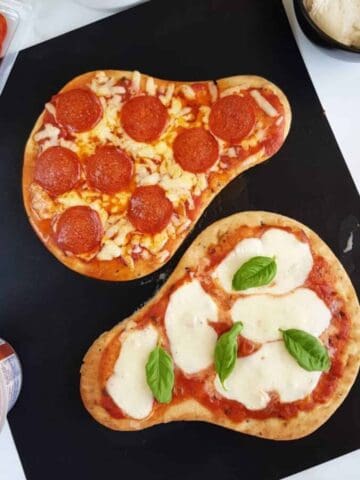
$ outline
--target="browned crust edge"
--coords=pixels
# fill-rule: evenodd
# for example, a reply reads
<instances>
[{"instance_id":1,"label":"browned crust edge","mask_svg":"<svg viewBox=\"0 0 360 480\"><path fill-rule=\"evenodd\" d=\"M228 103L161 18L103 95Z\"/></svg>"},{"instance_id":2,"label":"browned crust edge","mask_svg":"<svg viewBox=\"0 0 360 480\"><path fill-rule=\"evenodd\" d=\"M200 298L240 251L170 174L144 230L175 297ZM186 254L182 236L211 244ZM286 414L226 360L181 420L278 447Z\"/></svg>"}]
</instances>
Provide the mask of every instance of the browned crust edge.
<instances>
[{"instance_id":1,"label":"browned crust edge","mask_svg":"<svg viewBox=\"0 0 360 480\"><path fill-rule=\"evenodd\" d=\"M142 420L122 419L114 419L98 404L101 397L101 390L98 380L99 366L103 350L114 337L119 335L131 322L136 322L141 316L145 308L157 301L164 291L184 275L187 268L196 267L200 258L206 255L208 246L216 242L224 232L236 230L239 226L246 225L254 227L266 224L276 227L298 227L305 232L315 253L325 257L336 280L335 287L345 303L347 312L351 320L350 338L343 356L345 370L330 400L323 404L319 404L312 410L307 412L301 411L296 417L286 420L271 418L263 420L248 419L238 424L228 419L216 421L209 410L194 400L188 400L168 407L160 421L162 423L180 420L198 420L212 423L247 434L275 440L289 440L301 438L311 433L322 425L342 403L355 380L359 368L360 358L360 308L354 288L345 270L328 246L314 232L304 225L290 218L274 213L254 211L238 213L216 222L203 231L195 240L186 252L171 276L150 302L127 319L118 324L111 330L102 334L94 343L85 355L81 371L80 391L85 407L96 420L107 427L116 430L137 430L147 428L159 422L150 417Z\"/></svg>"},{"instance_id":2,"label":"browned crust edge","mask_svg":"<svg viewBox=\"0 0 360 480\"><path fill-rule=\"evenodd\" d=\"M29 189L32 179L32 174L37 150L33 137L42 124L44 114L44 110L37 120L31 132L25 148L22 183L23 201L28 218L37 235L50 252L61 262L69 268L81 274L104 280L119 281L131 280L145 276L157 270L169 261L186 237L194 227L204 211L216 195L233 179L249 168L265 161L269 158L260 154L254 155L251 162L246 162L233 170L231 179L227 182L219 183L217 192L206 191L206 202L192 226L190 231L184 232L176 238L169 256L163 264L153 259L150 261L141 258L136 262L134 270L119 262L110 275L107 271L105 273L100 270L94 273L88 264L75 257L65 255L50 239L43 236L36 223L36 216L32 210ZM279 98L284 107L285 115L285 129L284 142L289 131L291 122L291 110L287 99L283 92L275 85L263 78L256 76L243 75L230 77L216 81L220 91L237 86L260 88L265 87L273 91ZM60 90L61 92L87 84L99 71L94 71L80 75L69 82ZM120 78L132 78L133 71L105 70L106 74ZM153 78L158 86L170 83L181 84L198 82L178 82ZM147 75L141 74L141 87L145 89Z\"/></svg>"}]
</instances>

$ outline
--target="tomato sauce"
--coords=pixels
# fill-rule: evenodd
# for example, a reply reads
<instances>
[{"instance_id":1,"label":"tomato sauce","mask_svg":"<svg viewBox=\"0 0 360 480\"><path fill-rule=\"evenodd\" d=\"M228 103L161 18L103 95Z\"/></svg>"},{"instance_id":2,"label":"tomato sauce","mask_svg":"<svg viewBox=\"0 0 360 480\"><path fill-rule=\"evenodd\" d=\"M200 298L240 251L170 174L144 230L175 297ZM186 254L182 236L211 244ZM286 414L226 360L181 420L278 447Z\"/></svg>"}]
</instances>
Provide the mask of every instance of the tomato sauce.
<instances>
[{"instance_id":1,"label":"tomato sauce","mask_svg":"<svg viewBox=\"0 0 360 480\"><path fill-rule=\"evenodd\" d=\"M343 372L344 366L341 361L341 354L346 346L350 331L350 320L345 310L343 301L332 287L334 280L330 267L322 256L313 254L314 265L304 286L315 291L332 312L331 328L327 342L332 354L330 371L322 373L318 384L311 394L303 399L289 403L282 403L275 392L269 392L271 399L266 408L259 410L249 410L241 403L221 397L216 391L213 385L215 374L213 366L195 375L186 375L175 367L175 383L172 403L178 403L190 398L194 398L211 412L215 418L227 418L235 422L241 422L248 418L263 419L272 417L288 419L297 415L299 411L311 410L317 404L326 402L335 391L337 383ZM229 312L233 301L224 299L233 296L220 291L211 278L211 272L235 246L242 238L259 237L270 227L264 225L256 227L241 226L230 234L225 232L216 245L209 246L206 257L208 261L199 264L194 272L188 272L165 292L160 299L146 310L137 325L139 329L151 322L159 329L165 341L165 348L169 349L164 323L165 312L171 295L177 288L194 276L199 279L203 287L217 302L219 309L219 321L209 323L219 336L230 329L232 324ZM109 344L103 355L100 368L101 387L105 390L100 404L115 418L121 418L120 413L108 399L105 387L119 353L120 343L118 338ZM262 345L238 335L238 357L250 355L258 350ZM283 229L294 234L301 241L308 242L306 235L301 229L287 227ZM152 415L159 415L166 406L158 404L155 400Z\"/></svg>"},{"instance_id":2,"label":"tomato sauce","mask_svg":"<svg viewBox=\"0 0 360 480\"><path fill-rule=\"evenodd\" d=\"M115 403L112 399L107 393L105 390L101 398L101 405L111 416L112 417L116 419L121 419L126 418L126 417L122 411Z\"/></svg>"}]
</instances>

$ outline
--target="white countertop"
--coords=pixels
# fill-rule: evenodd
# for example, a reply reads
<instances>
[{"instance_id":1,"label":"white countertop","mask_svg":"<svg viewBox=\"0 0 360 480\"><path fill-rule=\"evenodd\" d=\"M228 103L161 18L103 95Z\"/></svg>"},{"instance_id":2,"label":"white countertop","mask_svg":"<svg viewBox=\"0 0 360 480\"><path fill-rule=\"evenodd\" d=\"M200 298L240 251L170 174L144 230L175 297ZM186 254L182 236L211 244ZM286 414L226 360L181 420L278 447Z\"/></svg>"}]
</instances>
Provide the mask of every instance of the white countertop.
<instances>
[{"instance_id":1,"label":"white countertop","mask_svg":"<svg viewBox=\"0 0 360 480\"><path fill-rule=\"evenodd\" d=\"M360 101L359 87L360 83L360 62L356 62L354 57L332 53L314 45L306 39L300 30L295 18L291 0L283 0L284 5L295 37L319 98L346 162L359 191L360 189L360 169L358 140ZM138 2L131 0L118 0L117 4L121 7L114 10L105 10L89 8L84 6L87 2L94 4L96 0L81 0L77 2L70 0L33 0L34 10L32 26L29 30L29 34L23 45L24 48L105 17ZM294 480L339 480L358 480L360 469L360 450L287 478ZM0 434L0 480L25 480L25 478L8 424ZM116 0L103 0L105 4Z\"/></svg>"}]
</instances>

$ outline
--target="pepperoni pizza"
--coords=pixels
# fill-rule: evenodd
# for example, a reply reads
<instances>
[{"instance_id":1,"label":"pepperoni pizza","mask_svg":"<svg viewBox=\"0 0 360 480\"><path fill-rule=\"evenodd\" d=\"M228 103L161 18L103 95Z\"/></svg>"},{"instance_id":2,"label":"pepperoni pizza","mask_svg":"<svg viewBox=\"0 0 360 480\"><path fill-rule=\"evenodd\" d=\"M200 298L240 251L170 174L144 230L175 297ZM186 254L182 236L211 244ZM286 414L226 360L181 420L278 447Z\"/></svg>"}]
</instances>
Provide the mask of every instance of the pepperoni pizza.
<instances>
[{"instance_id":1,"label":"pepperoni pizza","mask_svg":"<svg viewBox=\"0 0 360 480\"><path fill-rule=\"evenodd\" d=\"M85 407L97 421L114 430L139 430L159 423L180 420L198 420L210 422L248 434L279 440L299 438L312 432L326 421L343 401L355 379L360 364L360 310L355 291L343 267L322 240L308 228L292 219L268 212L243 212L218 221L202 232L190 247L167 282L149 303L130 317L99 337L86 354L81 370L81 394Z\"/></svg>"},{"instance_id":2,"label":"pepperoni pizza","mask_svg":"<svg viewBox=\"0 0 360 480\"><path fill-rule=\"evenodd\" d=\"M110 70L84 74L71 81L47 103L30 136L25 151L23 177L23 196L30 222L45 245L58 259L73 270L95 278L120 281L141 277L158 269L171 257L214 196L230 181L246 169L269 158L281 147L289 130L291 115L286 97L277 87L263 78L252 76L236 76L212 82L174 82L159 80L139 73Z\"/></svg>"}]
</instances>

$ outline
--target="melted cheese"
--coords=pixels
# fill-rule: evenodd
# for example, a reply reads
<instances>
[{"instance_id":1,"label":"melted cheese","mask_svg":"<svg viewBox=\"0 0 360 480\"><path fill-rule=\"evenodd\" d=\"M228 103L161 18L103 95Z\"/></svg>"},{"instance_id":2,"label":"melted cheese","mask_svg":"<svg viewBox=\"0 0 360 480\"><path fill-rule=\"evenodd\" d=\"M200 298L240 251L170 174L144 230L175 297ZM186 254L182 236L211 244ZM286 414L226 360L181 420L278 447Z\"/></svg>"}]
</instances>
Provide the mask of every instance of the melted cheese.
<instances>
[{"instance_id":1,"label":"melted cheese","mask_svg":"<svg viewBox=\"0 0 360 480\"><path fill-rule=\"evenodd\" d=\"M103 96L106 97L110 97L113 95L124 94L126 91L123 86L116 85L116 79L112 77L107 76L104 71L99 71L92 80L90 85L90 89L94 91L99 97Z\"/></svg>"},{"instance_id":2,"label":"melted cheese","mask_svg":"<svg viewBox=\"0 0 360 480\"><path fill-rule=\"evenodd\" d=\"M56 145L58 140L58 137L60 133L60 129L49 123L46 123L41 130L34 135L34 141L39 142L46 139L55 142L54 144Z\"/></svg>"},{"instance_id":3,"label":"melted cheese","mask_svg":"<svg viewBox=\"0 0 360 480\"><path fill-rule=\"evenodd\" d=\"M86 155L91 155L95 151L97 143L104 144L109 141L116 146L122 146L119 137L114 133L118 125L118 114L122 100L120 95L115 95L110 98L106 100L106 99L102 97L100 98L103 108L103 117L99 122L92 130L75 134L76 142L77 145L81 154Z\"/></svg>"},{"instance_id":4,"label":"melted cheese","mask_svg":"<svg viewBox=\"0 0 360 480\"><path fill-rule=\"evenodd\" d=\"M180 88L185 97L190 100L194 100L196 97L195 93L191 85L183 84Z\"/></svg>"},{"instance_id":5,"label":"melted cheese","mask_svg":"<svg viewBox=\"0 0 360 480\"><path fill-rule=\"evenodd\" d=\"M148 95L156 96L156 85L153 78L152 77L148 77L146 81L146 85L145 89Z\"/></svg>"},{"instance_id":6,"label":"melted cheese","mask_svg":"<svg viewBox=\"0 0 360 480\"><path fill-rule=\"evenodd\" d=\"M131 138L123 131L119 116L127 88L119 84L117 77L100 70L89 81L88 86L98 97L103 109L102 119L89 131L74 134L74 142L60 137L60 129L50 124L44 125L41 130L34 135L34 140L40 143L39 148L43 150L51 146L60 145L75 151L81 158L93 154L98 145L112 144L125 150L134 160L135 179L137 185L160 185L178 213L183 218L180 225L170 223L166 238L150 238L146 235L141 235L142 239L135 245L131 244L133 235L125 234L127 245L122 241L124 236L112 237L107 236L107 218L109 214L124 214L129 200L123 191L115 195L102 195L97 192L90 192L87 184L75 191L66 192L55 200L55 209L61 213L64 209L77 205L89 205L100 214L105 233L98 259L107 260L121 256L125 259L131 245L131 253L137 253L146 256L148 252L163 260L169 256L168 250L163 250L169 237L173 238L189 229L191 223L187 217L185 210L191 210L195 208L193 196L200 196L208 187L208 174L202 173L196 174L184 171L174 159L172 145L180 127L199 127L207 124L211 108L205 105L200 106L197 116L182 98L195 99L196 93L190 85L175 85L173 82L159 88L152 77L143 77L136 70L131 77L131 93L139 92L143 86L146 93L152 95L160 93L160 99L167 108L169 115L169 120L165 129L160 138L152 144L137 142ZM212 82L207 82L213 102L218 97L217 86ZM40 215L48 218L50 210L35 202ZM56 117L55 105L48 103L45 108ZM211 167L210 172L219 170L220 159ZM219 141L220 152L224 149L224 142ZM139 251L135 252L134 247Z\"/></svg>"},{"instance_id":7,"label":"melted cheese","mask_svg":"<svg viewBox=\"0 0 360 480\"><path fill-rule=\"evenodd\" d=\"M181 286L171 295L165 316L165 322L166 332L170 342L170 346L173 358L179 368L188 374L193 374L210 366L213 362L214 349L217 339L217 335L214 330L208 323L208 321L217 321L218 317L217 307L213 300L202 288L200 284L196 279Z\"/></svg>"},{"instance_id":8,"label":"melted cheese","mask_svg":"<svg viewBox=\"0 0 360 480\"><path fill-rule=\"evenodd\" d=\"M265 293L280 294L288 292L304 283L312 268L313 262L312 255L308 243L302 242L294 235L283 230L272 228L264 233L261 238L248 238L241 241L235 247L218 266L214 271L213 276L227 292L233 292L232 287L232 279L235 273L240 267L244 263L255 256L264 256L275 257L277 268L277 272L275 277L271 284L262 287L252 288L241 291L242 294Z\"/></svg>"},{"instance_id":9,"label":"melted cheese","mask_svg":"<svg viewBox=\"0 0 360 480\"><path fill-rule=\"evenodd\" d=\"M325 304L311 289L301 288L283 296L259 295L239 298L232 307L231 314L233 322L241 321L245 325L241 334L250 340L261 343L281 339L281 333L278 329L285 329L294 328L303 330L317 337L328 327L331 320L331 313Z\"/></svg>"},{"instance_id":10,"label":"melted cheese","mask_svg":"<svg viewBox=\"0 0 360 480\"><path fill-rule=\"evenodd\" d=\"M154 327L149 326L143 329L131 331L127 335L121 346L120 353L115 365L113 373L107 382L106 387L107 391L113 400L121 409L126 414L136 419L141 419L146 417L150 414L153 404L153 395L147 383L145 367L150 353L156 347L158 334Z\"/></svg>"},{"instance_id":11,"label":"melted cheese","mask_svg":"<svg viewBox=\"0 0 360 480\"><path fill-rule=\"evenodd\" d=\"M172 99L173 94L175 89L175 85L172 83L171 83L167 85L166 90L164 95L160 95L160 97L159 97L162 103L166 106L168 106L170 103Z\"/></svg>"},{"instance_id":12,"label":"melted cheese","mask_svg":"<svg viewBox=\"0 0 360 480\"><path fill-rule=\"evenodd\" d=\"M113 240L107 239L109 240L105 240L104 244L103 244L101 249L97 255L96 256L98 260L104 261L108 261L112 260L121 256L122 252L121 248L119 248Z\"/></svg>"},{"instance_id":13,"label":"melted cheese","mask_svg":"<svg viewBox=\"0 0 360 480\"><path fill-rule=\"evenodd\" d=\"M256 90L251 90L250 94L254 99L258 105L268 116L272 117L276 117L278 114L277 110L270 104L266 98L262 96L260 92Z\"/></svg>"},{"instance_id":14,"label":"melted cheese","mask_svg":"<svg viewBox=\"0 0 360 480\"><path fill-rule=\"evenodd\" d=\"M141 84L141 76L140 72L136 71L134 71L132 77L132 86L133 88L136 92L140 90Z\"/></svg>"},{"instance_id":15,"label":"melted cheese","mask_svg":"<svg viewBox=\"0 0 360 480\"><path fill-rule=\"evenodd\" d=\"M251 355L237 359L234 369L225 382L226 391L222 386L218 378L215 379L215 388L223 397L240 402L251 411L265 408L269 402L271 392L277 393L281 402L292 402L304 398L314 390L318 382L322 372L309 372L300 367L286 349L282 341L264 344L258 351Z\"/></svg>"},{"instance_id":16,"label":"melted cheese","mask_svg":"<svg viewBox=\"0 0 360 480\"><path fill-rule=\"evenodd\" d=\"M53 201L50 197L45 190L44 190L38 185L34 183L30 184L30 189L31 201L32 207L39 217L41 219L50 219L56 212L56 207Z\"/></svg>"}]
</instances>

